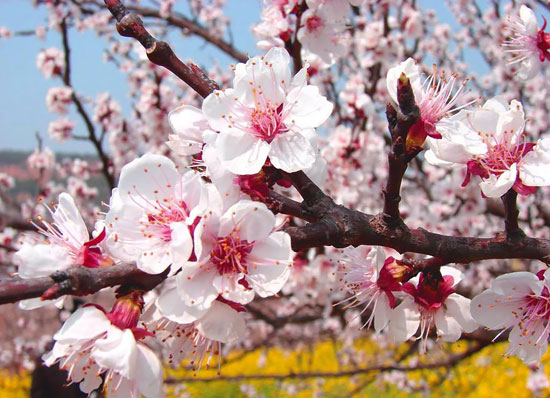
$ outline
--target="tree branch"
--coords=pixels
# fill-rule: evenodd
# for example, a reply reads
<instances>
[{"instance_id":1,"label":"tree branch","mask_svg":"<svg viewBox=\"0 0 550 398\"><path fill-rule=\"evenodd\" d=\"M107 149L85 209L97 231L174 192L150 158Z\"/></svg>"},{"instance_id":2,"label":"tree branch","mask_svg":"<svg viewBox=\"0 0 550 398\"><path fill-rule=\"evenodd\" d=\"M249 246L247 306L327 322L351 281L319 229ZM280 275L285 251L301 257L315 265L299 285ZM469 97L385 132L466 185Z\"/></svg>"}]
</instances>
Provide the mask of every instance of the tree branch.
<instances>
[{"instance_id":1,"label":"tree branch","mask_svg":"<svg viewBox=\"0 0 550 398\"><path fill-rule=\"evenodd\" d=\"M147 55L150 61L169 70L181 79L200 95L204 98L219 87L215 82L211 80L201 68L192 63L186 64L180 60L166 42L156 40L145 28L141 19L137 14L131 13L128 10L119 0L104 0L107 7L118 22L116 26L118 31L122 36L134 38L139 41L146 50Z\"/></svg>"},{"instance_id":2,"label":"tree branch","mask_svg":"<svg viewBox=\"0 0 550 398\"><path fill-rule=\"evenodd\" d=\"M167 272L156 275L151 275L139 270L135 265L127 264L120 264L108 267L92 269L80 266L76 266L64 271L58 271L50 276L30 279L12 278L0 281L0 304L11 303L27 299L41 297L45 299L55 299L68 294L78 296L82 296L95 293L104 288L120 285L127 285L146 291L151 290L166 278Z\"/></svg>"}]
</instances>

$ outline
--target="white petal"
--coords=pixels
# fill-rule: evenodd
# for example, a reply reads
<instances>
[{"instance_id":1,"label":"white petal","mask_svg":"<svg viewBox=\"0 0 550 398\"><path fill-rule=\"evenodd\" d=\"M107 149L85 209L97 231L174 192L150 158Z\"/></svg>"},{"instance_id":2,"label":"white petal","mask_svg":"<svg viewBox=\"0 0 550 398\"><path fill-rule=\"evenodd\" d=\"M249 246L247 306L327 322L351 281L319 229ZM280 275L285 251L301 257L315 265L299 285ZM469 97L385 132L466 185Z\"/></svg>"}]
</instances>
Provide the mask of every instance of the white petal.
<instances>
[{"instance_id":1,"label":"white petal","mask_svg":"<svg viewBox=\"0 0 550 398\"><path fill-rule=\"evenodd\" d=\"M176 280L179 296L185 304L190 307L194 307L199 311L210 307L212 303L217 297L219 292L213 285L213 281L217 274L217 270L213 269L207 270L208 265L204 265L200 268L196 267L194 272L185 269L176 276Z\"/></svg>"},{"instance_id":2,"label":"white petal","mask_svg":"<svg viewBox=\"0 0 550 398\"><path fill-rule=\"evenodd\" d=\"M289 112L285 118L284 123L289 127L294 125L301 129L318 127L324 123L331 115L333 108L333 104L320 94L319 89L315 86L306 86L304 87L296 87L289 92L286 99L283 112Z\"/></svg>"},{"instance_id":3,"label":"white petal","mask_svg":"<svg viewBox=\"0 0 550 398\"><path fill-rule=\"evenodd\" d=\"M208 122L200 109L193 106L183 105L170 112L168 115L169 122L172 129L176 134L169 135L170 140L168 144L174 151L180 155L189 155L201 152L203 142L203 131L210 129Z\"/></svg>"},{"instance_id":4,"label":"white petal","mask_svg":"<svg viewBox=\"0 0 550 398\"><path fill-rule=\"evenodd\" d=\"M161 293L156 302L159 309L162 315L172 321L181 324L187 324L195 321L201 318L209 310L204 308L199 308L195 306L188 306L180 296L176 288L172 288Z\"/></svg>"},{"instance_id":5,"label":"white petal","mask_svg":"<svg viewBox=\"0 0 550 398\"><path fill-rule=\"evenodd\" d=\"M202 105L202 110L208 122L214 131L226 132L231 129L228 116L231 115L240 119L244 118L245 115L236 108L235 94L233 89L226 89L224 90L216 90L205 98Z\"/></svg>"},{"instance_id":6,"label":"white petal","mask_svg":"<svg viewBox=\"0 0 550 398\"><path fill-rule=\"evenodd\" d=\"M385 293L381 294L376 302L374 310L374 328L376 333L379 333L389 324L392 310L390 306L388 297Z\"/></svg>"},{"instance_id":7,"label":"white petal","mask_svg":"<svg viewBox=\"0 0 550 398\"><path fill-rule=\"evenodd\" d=\"M61 328L54 336L55 340L65 343L76 343L92 339L100 335L110 328L111 324L104 313L96 307L88 306L79 309L67 319Z\"/></svg>"},{"instance_id":8,"label":"white petal","mask_svg":"<svg viewBox=\"0 0 550 398\"><path fill-rule=\"evenodd\" d=\"M408 58L407 60L389 69L386 78L386 83L388 92L393 103L396 104L398 103L397 96L397 82L403 72L406 75L410 81L414 92L415 98L417 101L421 98L418 98L418 90L420 83L419 67L415 63L414 59Z\"/></svg>"},{"instance_id":9,"label":"white petal","mask_svg":"<svg viewBox=\"0 0 550 398\"><path fill-rule=\"evenodd\" d=\"M256 137L251 134L234 129L230 132L221 133L217 139L215 145L218 157L222 163L223 167L235 174L242 175L254 174L260 171L266 160L270 150L270 146L267 142Z\"/></svg>"},{"instance_id":10,"label":"white petal","mask_svg":"<svg viewBox=\"0 0 550 398\"><path fill-rule=\"evenodd\" d=\"M523 312L520 308L525 304L525 302L516 300L510 303L506 297L495 293L490 290L486 290L472 299L470 309L472 317L481 325L493 330L506 328L518 323Z\"/></svg>"},{"instance_id":11,"label":"white petal","mask_svg":"<svg viewBox=\"0 0 550 398\"><path fill-rule=\"evenodd\" d=\"M516 297L524 297L533 294L539 295L542 291L543 287L543 282L534 274L530 272L514 272L498 276L492 283L491 290L500 295Z\"/></svg>"},{"instance_id":12,"label":"white petal","mask_svg":"<svg viewBox=\"0 0 550 398\"><path fill-rule=\"evenodd\" d=\"M438 336L445 342L455 342L460 338L462 330L459 324L456 319L446 314L444 308L439 308L436 312L434 317L435 325L437 329Z\"/></svg>"},{"instance_id":13,"label":"white petal","mask_svg":"<svg viewBox=\"0 0 550 398\"><path fill-rule=\"evenodd\" d=\"M142 344L137 344L138 351L137 351L135 379L138 389L146 398L160 398L164 396L163 391L163 370L159 360L155 354L148 348Z\"/></svg>"},{"instance_id":14,"label":"white petal","mask_svg":"<svg viewBox=\"0 0 550 398\"><path fill-rule=\"evenodd\" d=\"M440 269L442 276L452 276L453 278L453 286L455 286L464 278L464 274L459 270L457 268L449 266L442 266Z\"/></svg>"},{"instance_id":15,"label":"white petal","mask_svg":"<svg viewBox=\"0 0 550 398\"><path fill-rule=\"evenodd\" d=\"M498 198L505 194L508 190L512 188L516 180L517 176L517 165L514 163L509 170L504 171L498 178L492 173L489 178L484 180L479 184L482 191L485 196L492 198Z\"/></svg>"},{"instance_id":16,"label":"white petal","mask_svg":"<svg viewBox=\"0 0 550 398\"><path fill-rule=\"evenodd\" d=\"M77 247L79 247L85 242L89 241L89 234L86 226L78 208L77 208L73 198L67 193L60 193L58 200L58 205L53 215L56 225L62 234L64 238Z\"/></svg>"},{"instance_id":17,"label":"white petal","mask_svg":"<svg viewBox=\"0 0 550 398\"><path fill-rule=\"evenodd\" d=\"M129 379L133 378L135 374L136 359L138 358L137 345L133 334L130 329L121 330L112 325L109 329L105 338L97 340L94 345L94 349L91 355L100 367L108 369L112 369Z\"/></svg>"},{"instance_id":18,"label":"white petal","mask_svg":"<svg viewBox=\"0 0 550 398\"><path fill-rule=\"evenodd\" d=\"M53 244L32 244L25 242L19 250L15 253L13 261L18 267L18 273L21 278L33 278L43 276L48 276L57 271L65 270L71 266L72 260L66 248Z\"/></svg>"},{"instance_id":19,"label":"white petal","mask_svg":"<svg viewBox=\"0 0 550 398\"><path fill-rule=\"evenodd\" d=\"M519 14L521 19L525 26L525 33L530 36L536 36L538 30L538 26L535 14L530 8L525 5L520 6Z\"/></svg>"},{"instance_id":20,"label":"white petal","mask_svg":"<svg viewBox=\"0 0 550 398\"><path fill-rule=\"evenodd\" d=\"M527 153L520 164L519 171L519 177L524 184L530 186L546 186L550 185L550 137L544 137L538 141L533 150Z\"/></svg>"},{"instance_id":21,"label":"white petal","mask_svg":"<svg viewBox=\"0 0 550 398\"><path fill-rule=\"evenodd\" d=\"M238 228L239 239L251 242L262 240L268 236L273 230L275 223L275 217L272 212L268 210L265 204L248 200L241 200L229 208L220 219L220 226L218 236L221 237L228 236L236 228Z\"/></svg>"},{"instance_id":22,"label":"white petal","mask_svg":"<svg viewBox=\"0 0 550 398\"><path fill-rule=\"evenodd\" d=\"M401 304L394 308L391 314L388 332L389 336L393 338L395 342L402 342L406 341L416 333L420 324L420 313L418 309L418 305L409 297L406 297Z\"/></svg>"},{"instance_id":23,"label":"white petal","mask_svg":"<svg viewBox=\"0 0 550 398\"><path fill-rule=\"evenodd\" d=\"M151 238L149 244L152 248L142 252L136 263L137 267L144 272L152 274L159 274L166 270L172 262L172 253L168 243L163 241L159 238ZM153 244L150 243L154 240Z\"/></svg>"},{"instance_id":24,"label":"white petal","mask_svg":"<svg viewBox=\"0 0 550 398\"><path fill-rule=\"evenodd\" d=\"M246 329L245 321L241 313L239 313L227 305L218 301L215 301L206 315L196 323L196 327L202 335L210 339L224 343L230 343L244 336Z\"/></svg>"},{"instance_id":25,"label":"white petal","mask_svg":"<svg viewBox=\"0 0 550 398\"><path fill-rule=\"evenodd\" d=\"M172 273L183 266L188 261L193 249L193 241L187 224L183 222L178 222L170 224L171 232L170 248L172 255L172 266L171 271Z\"/></svg>"},{"instance_id":26,"label":"white petal","mask_svg":"<svg viewBox=\"0 0 550 398\"><path fill-rule=\"evenodd\" d=\"M271 148L269 154L269 158L274 167L289 172L294 172L306 169L312 166L315 161L316 156L316 152L307 139L302 134L292 131L278 135L271 143Z\"/></svg>"},{"instance_id":27,"label":"white petal","mask_svg":"<svg viewBox=\"0 0 550 398\"><path fill-rule=\"evenodd\" d=\"M166 157L154 154L146 154L139 158L134 160L123 167L121 171L118 189L121 200L125 203L134 204L144 209L150 209L154 208L156 203L161 203L172 198L174 185L180 180L180 176L173 162Z\"/></svg>"},{"instance_id":28,"label":"white petal","mask_svg":"<svg viewBox=\"0 0 550 398\"><path fill-rule=\"evenodd\" d=\"M477 329L479 325L473 318L470 312L471 304L471 300L465 297L455 293L454 293L449 296L445 302L445 306L447 307L446 315L452 317L457 320L461 327L465 332L470 333Z\"/></svg>"}]
</instances>

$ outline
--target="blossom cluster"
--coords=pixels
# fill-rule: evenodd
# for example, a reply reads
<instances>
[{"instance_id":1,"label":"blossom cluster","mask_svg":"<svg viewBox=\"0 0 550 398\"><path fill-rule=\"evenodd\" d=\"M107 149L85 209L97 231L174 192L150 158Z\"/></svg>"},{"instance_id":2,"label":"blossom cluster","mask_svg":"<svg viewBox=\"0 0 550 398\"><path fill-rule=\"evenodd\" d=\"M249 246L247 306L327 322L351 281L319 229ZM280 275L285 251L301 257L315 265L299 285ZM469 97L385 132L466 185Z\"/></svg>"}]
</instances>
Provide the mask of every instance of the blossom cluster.
<instances>
[{"instance_id":1,"label":"blossom cluster","mask_svg":"<svg viewBox=\"0 0 550 398\"><path fill-rule=\"evenodd\" d=\"M400 113L400 87L410 84L420 119L406 132L406 155L416 158L403 179L401 212L408 225L451 235L485 235L502 230L492 199L519 193L520 221L529 220L528 233L545 238L544 210L537 198L537 187L550 186L550 140L540 132L547 130L546 91L542 89L550 47L546 25L539 29L535 13L525 5L506 8L507 21L489 13L480 18L468 7L450 4L468 29L456 32L406 1L308 0L266 0L260 23L252 27L260 48L268 52L232 67L234 76L215 68L209 72L222 86L200 102L196 93L186 90L165 70L145 62L143 53L127 42L111 41L106 57L127 74L135 107L131 117L124 117L121 105L106 92L88 100L67 85L50 88L46 96L46 108L63 117L50 123L49 135L60 142L78 136L74 122L64 117L77 100L91 106L98 134L109 139L110 151L103 166L81 160L55 162L52 151L40 148L27 159L41 196L57 199L57 205L24 207L25 216L41 213L35 226L41 234L22 237L9 259L17 265L20 279L45 276L74 267L104 268L123 263L133 264L145 274L167 277L150 293L121 286L112 305L100 305L95 297L71 314L56 335L54 349L43 357L47 366L58 363L85 394L103 386L111 397L162 397L162 368L157 352L176 365L187 357L196 371L222 353L222 344L238 344L247 349L277 336L282 345L329 335L345 340L344 362L354 363L352 341L373 326L382 348L417 337L422 352L428 351L432 337L451 343L481 327L509 331L509 353L535 366L547 348L550 331L548 272L514 272L492 279L518 265L492 260L471 267L449 266L421 269L408 253L403 258L383 247L293 252L283 217L274 215L269 203L272 192L298 198L288 175L302 170L340 204L369 213L380 212L380 193L387 178L387 123L382 116L385 102ZM223 1L193 0L190 12L209 27L211 35L221 37L228 23L222 12ZM492 62L490 77L459 78L466 69L459 54L470 42L484 48L484 58ZM104 214L87 201L98 194L85 180L102 171L119 177ZM62 51L52 48L40 51L36 64L46 78L62 78L66 65ZM75 27L102 32L110 22L106 13L76 19ZM35 299L21 301L20 308L31 309L52 304L71 309L70 298L63 297L52 302ZM271 322L250 322L255 298L274 316ZM64 16L64 5L47 2L53 29ZM161 18L178 18L173 0L159 2ZM303 313L314 321L306 328L281 321ZM423 58L439 59L441 64L428 69L419 61ZM11 245L15 233L5 230L0 242ZM2 176L2 190L14 185L7 175ZM351 297L334 288L339 278ZM340 303L348 310L344 316L336 313ZM487 81L502 81L502 87L489 86ZM64 188L53 176L68 179ZM489 32L499 40L485 42ZM293 225L304 225L296 216Z\"/></svg>"}]
</instances>

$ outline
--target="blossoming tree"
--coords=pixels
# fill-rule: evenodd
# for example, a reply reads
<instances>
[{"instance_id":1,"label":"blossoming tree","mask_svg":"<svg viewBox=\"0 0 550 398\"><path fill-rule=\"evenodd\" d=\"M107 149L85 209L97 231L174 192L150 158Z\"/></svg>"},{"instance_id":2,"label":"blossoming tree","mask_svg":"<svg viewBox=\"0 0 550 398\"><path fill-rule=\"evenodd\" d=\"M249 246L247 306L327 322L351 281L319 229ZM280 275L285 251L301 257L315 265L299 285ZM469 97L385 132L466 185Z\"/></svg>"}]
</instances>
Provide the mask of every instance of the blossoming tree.
<instances>
[{"instance_id":1,"label":"blossoming tree","mask_svg":"<svg viewBox=\"0 0 550 398\"><path fill-rule=\"evenodd\" d=\"M41 145L27 160L36 181L41 203L13 201L8 192L14 181L1 174L1 257L0 304L17 302L23 310L61 308L66 317L43 361L46 366L57 364L85 395L101 389L111 397L163 397L163 364L188 360L195 371L214 363L223 371L222 352L278 345L291 346L336 337L342 344L340 357L348 375L451 366L486 347L494 338L509 339L508 355L515 355L536 370L547 347L550 331L549 239L550 210L545 202L550 184L549 85L550 35L533 10L549 11L546 1L494 2L483 9L473 0L448 3L458 22L454 28L439 22L437 15L408 0L266 0L258 23L251 27L261 55L246 57L227 40L229 22L223 13L223 1L190 0L188 14L178 11L174 0L155 2L105 0L37 1L49 14L48 28L59 33L62 47L43 49L36 62L44 77L62 84L47 91L47 109L63 116L49 125L48 134L56 140L85 139L97 150L97 162L75 159L56 162L54 153ZM69 36L72 29L92 29L110 43L106 58L127 74L135 109L125 116L119 103L107 92L90 101L72 84ZM230 71L215 65L210 71L180 60L167 43L151 35L175 29L200 37L237 61ZM355 343L366 337L375 338L380 350L365 366ZM110 191L101 208L89 178L100 175ZM475 50L489 69L484 76L466 63ZM85 136L66 115L72 107L84 122ZM465 341L458 354L442 343ZM436 359L411 362L410 358L436 352ZM312 375L289 374L276 377L293 379ZM401 355L396 343L412 347ZM13 34L3 27L1 37Z\"/></svg>"}]
</instances>

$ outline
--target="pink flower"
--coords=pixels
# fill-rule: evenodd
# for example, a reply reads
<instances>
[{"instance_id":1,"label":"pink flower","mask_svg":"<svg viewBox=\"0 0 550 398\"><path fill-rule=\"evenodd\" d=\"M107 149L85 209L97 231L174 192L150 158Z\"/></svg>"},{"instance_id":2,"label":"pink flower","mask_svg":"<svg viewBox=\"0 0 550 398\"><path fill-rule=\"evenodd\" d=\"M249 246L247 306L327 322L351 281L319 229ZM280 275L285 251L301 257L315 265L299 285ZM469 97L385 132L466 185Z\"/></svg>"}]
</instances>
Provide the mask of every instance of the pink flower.
<instances>
[{"instance_id":1,"label":"pink flower","mask_svg":"<svg viewBox=\"0 0 550 398\"><path fill-rule=\"evenodd\" d=\"M263 203L242 200L229 208L223 215L219 216L212 212L202 218L196 229L194 238L197 263L183 268L176 277L179 294L186 306L200 310L209 308L219 295L226 300L240 304L246 304L253 300L255 293L264 298L278 293L289 277L293 257L288 233L275 230L275 217Z\"/></svg>"},{"instance_id":2,"label":"pink flower","mask_svg":"<svg viewBox=\"0 0 550 398\"><path fill-rule=\"evenodd\" d=\"M393 293L401 290L399 279L395 279L388 269L396 263L393 257L387 257L383 247L371 248L366 257L363 250L359 248L346 248L337 258L337 262L344 276L343 281L347 289L352 292L353 296L338 303L347 303L345 308L351 308L363 305L360 315L372 307L372 312L363 326L370 327L374 320L375 331L379 334L388 324L392 310L395 306L397 300Z\"/></svg>"},{"instance_id":3,"label":"pink flower","mask_svg":"<svg viewBox=\"0 0 550 398\"><path fill-rule=\"evenodd\" d=\"M457 83L456 75L452 74L447 78L444 72L437 73L434 65L434 73L422 84L420 78L420 69L412 57L389 69L386 78L387 89L393 104L398 105L397 92L398 80L404 75L409 79L414 95L416 104L419 108L421 118L416 124L412 126L407 135L407 149L415 146L421 147L428 136L436 139L441 138L440 128L446 121L445 117L467 105L460 105L464 93L463 89L466 83Z\"/></svg>"},{"instance_id":4,"label":"pink flower","mask_svg":"<svg viewBox=\"0 0 550 398\"><path fill-rule=\"evenodd\" d=\"M48 127L48 132L51 138L55 139L56 141L61 142L71 137L74 126L72 122L65 118L61 118L51 122Z\"/></svg>"},{"instance_id":5,"label":"pink flower","mask_svg":"<svg viewBox=\"0 0 550 398\"><path fill-rule=\"evenodd\" d=\"M293 172L310 167L315 162L316 150L308 138L330 115L333 106L319 92L318 88L306 85L306 68L304 68L291 80L288 54L285 49L273 48L263 57L253 57L245 64L238 64L235 69L234 88L215 91L204 100L202 109L212 129L220 132L214 145L224 168L236 174L254 174L260 171L267 159L276 167L288 172Z\"/></svg>"},{"instance_id":6,"label":"pink flower","mask_svg":"<svg viewBox=\"0 0 550 398\"><path fill-rule=\"evenodd\" d=\"M118 300L109 314L99 307L89 305L79 309L70 316L59 331L54 336L56 342L51 352L45 354L43 358L47 367L59 361L61 368L68 370L68 379L72 382L80 383L80 389L85 393L90 393L104 383L105 389L109 391L109 397L120 398L139 398L143 395L147 398L159 398L163 396L162 387L162 367L156 355L139 340L151 334L136 327L140 308L137 311L137 319L134 315L126 321L124 319L128 314L129 305Z\"/></svg>"},{"instance_id":7,"label":"pink flower","mask_svg":"<svg viewBox=\"0 0 550 398\"><path fill-rule=\"evenodd\" d=\"M121 260L136 262L138 268L148 273L157 274L162 272L172 264L171 272L174 273L191 259L193 252L191 232L201 215L205 205L205 187L199 175L191 171L183 175L179 174L173 162L164 156L147 154L122 167L118 188L113 191L109 211L106 217L106 223L110 231L109 247Z\"/></svg>"},{"instance_id":8,"label":"pink flower","mask_svg":"<svg viewBox=\"0 0 550 398\"><path fill-rule=\"evenodd\" d=\"M447 166L460 163L467 166L467 174L462 186L469 182L472 175L481 177L480 189L486 197L499 197L505 194L510 188L521 194L526 195L534 192L537 186L550 186L550 139L546 138L539 140L536 144L526 142L524 134L525 120L522 104L514 100L509 105L500 98L492 98L481 107L472 112L463 111L449 119L449 123L442 129L443 139L439 140L428 139L431 150L426 153L426 159L432 164Z\"/></svg>"},{"instance_id":9,"label":"pink flower","mask_svg":"<svg viewBox=\"0 0 550 398\"><path fill-rule=\"evenodd\" d=\"M51 47L38 53L36 63L37 67L46 78L50 78L55 75L61 75L65 66L64 55L62 51L54 47Z\"/></svg>"},{"instance_id":10,"label":"pink flower","mask_svg":"<svg viewBox=\"0 0 550 398\"><path fill-rule=\"evenodd\" d=\"M405 283L402 289L407 295L402 302L394 310L390 318L389 329L389 334L395 341L400 342L408 340L420 329L419 339L422 339L421 351L425 352L428 337L432 328L436 328L438 336L445 342L453 342L459 339L463 331L468 332L474 331L478 326L470 314L470 299L455 293L455 286L462 278L462 274L457 270L451 267L441 267L442 282L430 277L426 277L422 272L417 280Z\"/></svg>"},{"instance_id":11,"label":"pink flower","mask_svg":"<svg viewBox=\"0 0 550 398\"><path fill-rule=\"evenodd\" d=\"M46 97L46 105L49 111L54 113L65 114L68 112L67 106L72 103L72 96L73 92L72 88L68 87L53 87L48 90Z\"/></svg>"},{"instance_id":12,"label":"pink flower","mask_svg":"<svg viewBox=\"0 0 550 398\"><path fill-rule=\"evenodd\" d=\"M541 356L546 352L550 330L550 273L541 271L536 275L529 272L515 272L499 276L492 283L490 288L472 299L471 308L472 316L482 325L492 330L511 329L509 337L510 346L506 354L519 356L525 363L539 363Z\"/></svg>"},{"instance_id":13,"label":"pink flower","mask_svg":"<svg viewBox=\"0 0 550 398\"><path fill-rule=\"evenodd\" d=\"M539 30L534 12L529 7L522 5L519 11L519 17L515 16L509 18L510 26L512 30L512 36L510 40L504 42L503 45L508 49L505 51L515 55L510 61L510 65L519 63L519 68L518 75L521 79L526 80L531 79L538 74L541 65L545 60L550 61L550 34L544 32L547 23L545 19L543 27Z\"/></svg>"},{"instance_id":14,"label":"pink flower","mask_svg":"<svg viewBox=\"0 0 550 398\"><path fill-rule=\"evenodd\" d=\"M39 217L44 227L36 226L39 231L48 238L45 242L32 244L25 242L14 256L14 261L18 268L18 275L24 279L50 275L56 271L60 271L75 265L79 265L90 268L111 265L113 261L103 253L102 249L98 246L106 236L104 231L97 234L95 238L90 240L88 230L72 197L66 193L61 193L58 200L58 204L54 211L48 208L53 219L53 223L48 222ZM47 303L38 299L32 299L21 302L24 309L32 309Z\"/></svg>"}]
</instances>

